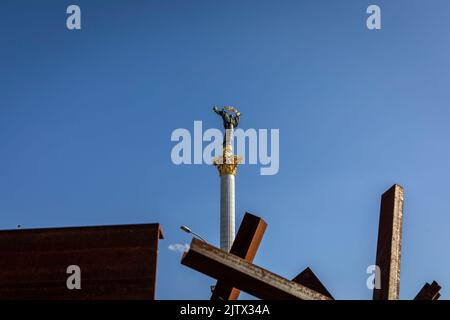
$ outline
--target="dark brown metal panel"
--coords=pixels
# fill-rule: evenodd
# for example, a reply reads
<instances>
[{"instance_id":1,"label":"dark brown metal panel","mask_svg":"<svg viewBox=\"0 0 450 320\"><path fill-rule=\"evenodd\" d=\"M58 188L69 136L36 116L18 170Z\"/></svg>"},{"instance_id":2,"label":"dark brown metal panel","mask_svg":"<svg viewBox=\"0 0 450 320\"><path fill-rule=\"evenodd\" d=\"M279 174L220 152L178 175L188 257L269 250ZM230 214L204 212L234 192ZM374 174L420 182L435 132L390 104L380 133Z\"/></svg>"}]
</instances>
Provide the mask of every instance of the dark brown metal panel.
<instances>
[{"instance_id":1,"label":"dark brown metal panel","mask_svg":"<svg viewBox=\"0 0 450 320\"><path fill-rule=\"evenodd\" d=\"M154 299L155 292L158 240L163 237L159 224L141 224L137 225L37 229L0 231L0 299ZM68 290L66 283L67 279L72 274L67 274L67 267L71 265L78 265L81 270L81 290Z\"/></svg>"},{"instance_id":2,"label":"dark brown metal panel","mask_svg":"<svg viewBox=\"0 0 450 320\"><path fill-rule=\"evenodd\" d=\"M417 295L414 300L438 300L440 296L439 290L440 292L441 286L435 281L433 281L431 285L428 283L426 283Z\"/></svg>"},{"instance_id":3,"label":"dark brown metal panel","mask_svg":"<svg viewBox=\"0 0 450 320\"><path fill-rule=\"evenodd\" d=\"M399 298L400 280L401 241L402 237L403 204L404 196L402 187L398 185L394 185L382 195L381 202L378 238L376 260L376 264L380 269L380 280L381 288L374 289L373 300L396 300Z\"/></svg>"},{"instance_id":4,"label":"dark brown metal panel","mask_svg":"<svg viewBox=\"0 0 450 320\"><path fill-rule=\"evenodd\" d=\"M230 253L244 259L249 262L252 262L255 256L260 244L267 226L266 222L261 218L246 212L230 251ZM236 300L240 294L239 290L230 286L226 283L218 281L211 296L211 300Z\"/></svg>"},{"instance_id":5,"label":"dark brown metal panel","mask_svg":"<svg viewBox=\"0 0 450 320\"><path fill-rule=\"evenodd\" d=\"M304 299L317 300L330 300L329 298L313 290L284 278L234 255L194 238L191 243L190 248L183 256L181 263L204 274L226 283L233 287L237 288L261 299L274 300Z\"/></svg>"},{"instance_id":6,"label":"dark brown metal panel","mask_svg":"<svg viewBox=\"0 0 450 320\"><path fill-rule=\"evenodd\" d=\"M263 237L267 224L263 219L259 217L246 212L235 239L231 249L230 253L234 254L248 261L253 261Z\"/></svg>"},{"instance_id":7,"label":"dark brown metal panel","mask_svg":"<svg viewBox=\"0 0 450 320\"><path fill-rule=\"evenodd\" d=\"M334 300L334 299L330 293L310 268L308 267L293 279L292 281L314 290Z\"/></svg>"}]
</instances>

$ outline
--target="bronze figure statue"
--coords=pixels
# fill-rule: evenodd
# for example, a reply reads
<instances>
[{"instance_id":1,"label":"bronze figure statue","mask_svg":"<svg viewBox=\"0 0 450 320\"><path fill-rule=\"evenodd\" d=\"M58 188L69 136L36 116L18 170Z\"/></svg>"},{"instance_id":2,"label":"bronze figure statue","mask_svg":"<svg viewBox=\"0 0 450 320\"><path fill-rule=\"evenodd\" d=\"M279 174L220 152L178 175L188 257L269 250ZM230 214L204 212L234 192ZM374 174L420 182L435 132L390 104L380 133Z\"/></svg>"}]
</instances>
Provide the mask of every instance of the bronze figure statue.
<instances>
[{"instance_id":1,"label":"bronze figure statue","mask_svg":"<svg viewBox=\"0 0 450 320\"><path fill-rule=\"evenodd\" d=\"M230 129L235 128L238 126L240 118L240 113L236 108L229 106L224 107L220 109L215 106L213 109L213 111L222 117L223 123L225 129Z\"/></svg>"}]
</instances>

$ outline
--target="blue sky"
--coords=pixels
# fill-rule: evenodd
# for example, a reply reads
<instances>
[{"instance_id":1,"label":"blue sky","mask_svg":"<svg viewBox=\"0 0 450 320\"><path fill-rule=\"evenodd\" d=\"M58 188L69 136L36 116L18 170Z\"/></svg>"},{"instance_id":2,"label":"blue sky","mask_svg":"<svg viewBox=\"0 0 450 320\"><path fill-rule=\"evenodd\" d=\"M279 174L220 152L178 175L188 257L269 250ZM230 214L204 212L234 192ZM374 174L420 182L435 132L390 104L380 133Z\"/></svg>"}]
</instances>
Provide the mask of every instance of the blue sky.
<instances>
[{"instance_id":1,"label":"blue sky","mask_svg":"<svg viewBox=\"0 0 450 320\"><path fill-rule=\"evenodd\" d=\"M442 297L448 300L450 287L450 188L449 107L450 59L450 3L444 0L424 1L316 1L180 1L15 1L0 2L0 229L11 229L20 223L24 228L161 222L166 237L160 244L157 297L161 299L207 299L214 280L180 265L180 254L167 249L170 244L191 242L189 236L179 231L179 225L188 225L212 243L219 243L219 178L214 168L206 165L175 166L170 159L172 131L177 128L193 129L193 120L202 120L205 128L221 128L221 122L211 110L213 105L234 105L242 111L241 128L278 128L280 132L280 170L276 176L260 176L258 166L241 165L236 181L236 214L238 223L246 210L263 217L269 226L254 262L290 279L309 265L337 299L370 299L373 293L366 288L366 268L375 262L380 195L396 182L405 187L401 299L412 299L426 281L436 280L443 286ZM82 9L82 31L68 31L65 25L67 5L77 3ZM382 9L382 30L370 32L366 27L366 7L377 3Z\"/></svg>"}]
</instances>

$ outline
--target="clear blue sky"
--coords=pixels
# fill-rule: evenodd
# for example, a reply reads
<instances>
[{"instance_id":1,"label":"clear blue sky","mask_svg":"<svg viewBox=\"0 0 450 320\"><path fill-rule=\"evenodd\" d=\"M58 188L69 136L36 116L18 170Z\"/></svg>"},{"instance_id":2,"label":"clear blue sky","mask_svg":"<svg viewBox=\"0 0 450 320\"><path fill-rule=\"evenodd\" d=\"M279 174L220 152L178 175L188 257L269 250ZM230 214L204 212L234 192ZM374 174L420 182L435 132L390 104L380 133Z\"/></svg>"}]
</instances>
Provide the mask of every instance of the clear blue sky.
<instances>
[{"instance_id":1,"label":"clear blue sky","mask_svg":"<svg viewBox=\"0 0 450 320\"><path fill-rule=\"evenodd\" d=\"M280 172L274 176L259 176L259 166L241 166L236 181L238 223L246 210L264 217L269 227L254 262L290 279L309 265L337 299L370 299L372 294L366 287L366 268L375 262L380 195L395 182L405 187L401 298L411 300L426 281L437 280L443 287L442 298L450 298L450 157L449 94L450 72L450 3L446 0L398 1L206 1L190 0L152 1L11 1L0 2L0 228L9 229L21 224L23 228L161 222L166 236L160 244L157 297L163 299L208 298L212 279L180 265L180 254L167 249L170 243L190 243L190 237L178 229L184 223L217 245L219 238L219 178L214 168L206 165L176 166L171 163L171 131L177 128L192 128L194 120L204 120L204 127L221 127L220 121L211 109L213 105L234 105L242 111L241 128L280 128ZM82 9L82 31L67 31L65 24L67 5L77 3ZM367 5L378 4L382 10L382 31L369 31L366 27Z\"/></svg>"}]
</instances>

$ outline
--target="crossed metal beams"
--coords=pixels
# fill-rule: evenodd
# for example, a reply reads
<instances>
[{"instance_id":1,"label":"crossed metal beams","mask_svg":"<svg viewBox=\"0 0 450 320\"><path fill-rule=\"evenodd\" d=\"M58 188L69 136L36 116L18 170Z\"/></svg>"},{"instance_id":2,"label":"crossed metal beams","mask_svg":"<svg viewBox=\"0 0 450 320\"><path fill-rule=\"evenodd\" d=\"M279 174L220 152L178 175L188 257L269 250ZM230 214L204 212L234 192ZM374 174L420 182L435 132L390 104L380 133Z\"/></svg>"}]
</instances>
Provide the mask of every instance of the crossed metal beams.
<instances>
[{"instance_id":1,"label":"crossed metal beams","mask_svg":"<svg viewBox=\"0 0 450 320\"><path fill-rule=\"evenodd\" d=\"M307 268L292 280L286 279L252 263L258 249L267 226L266 222L261 218L246 212L232 247L229 253L197 239L193 239L189 250L183 255L181 263L218 280L211 297L212 300L236 300L239 296L241 290L262 299L272 300L281 299L330 300L334 299L310 268ZM374 289L373 300L399 300L401 248L403 212L404 192L400 185L394 185L382 195L381 201L376 260L376 264L379 268L380 287ZM434 280L431 284L426 283L414 300L438 300L440 295L441 286Z\"/></svg>"}]
</instances>

